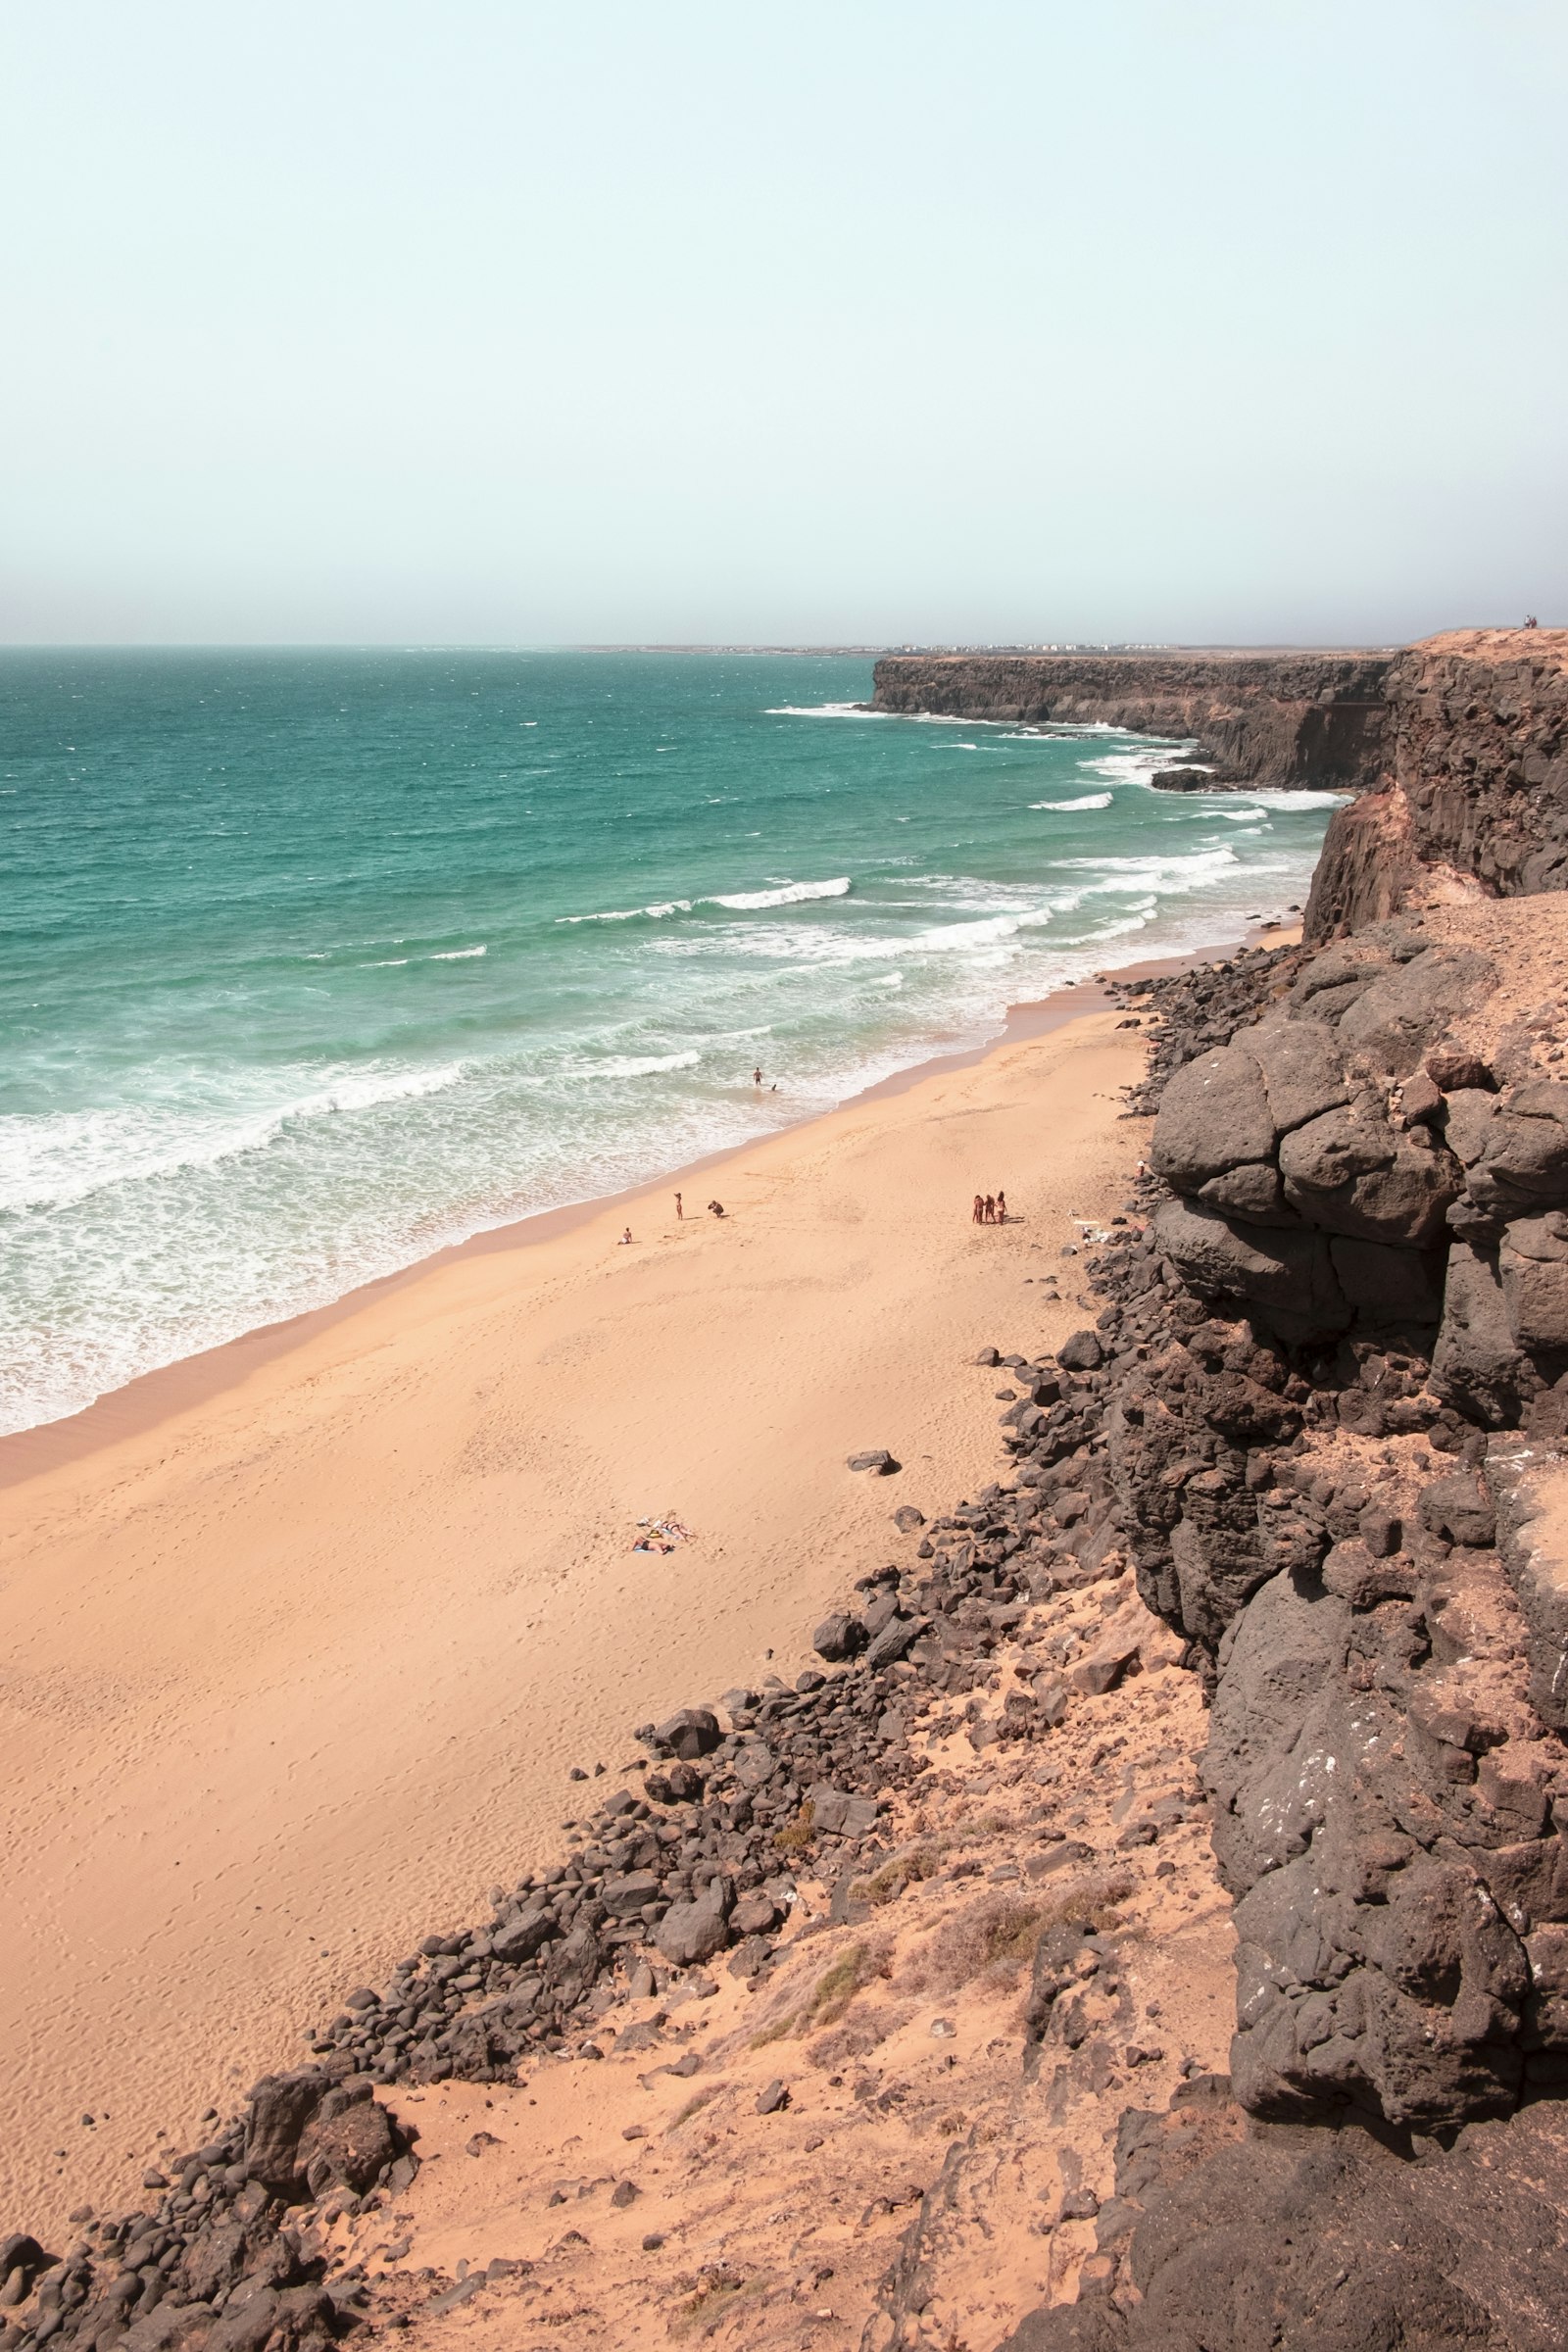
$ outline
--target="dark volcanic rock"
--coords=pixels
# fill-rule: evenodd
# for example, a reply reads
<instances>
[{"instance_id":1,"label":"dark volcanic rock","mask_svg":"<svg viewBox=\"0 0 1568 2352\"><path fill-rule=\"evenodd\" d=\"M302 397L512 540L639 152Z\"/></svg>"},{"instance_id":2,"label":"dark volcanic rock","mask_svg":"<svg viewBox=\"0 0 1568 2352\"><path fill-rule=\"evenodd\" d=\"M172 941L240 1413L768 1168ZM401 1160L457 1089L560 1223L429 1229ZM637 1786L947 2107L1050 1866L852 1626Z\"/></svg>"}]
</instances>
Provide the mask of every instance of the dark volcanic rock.
<instances>
[{"instance_id":1,"label":"dark volcanic rock","mask_svg":"<svg viewBox=\"0 0 1568 2352\"><path fill-rule=\"evenodd\" d=\"M1556 2352L1568 2280L1568 2224L1553 2185L1568 2178L1568 2112L1539 2105L1506 2125L1478 2125L1417 2162L1365 2132L1251 2125L1200 2080L1163 2116L1128 2111L1119 2133L1116 2205L1123 2232L1110 2240L1113 2274L1090 2299L1030 2315L1005 2339L999 2352Z\"/></svg>"},{"instance_id":2,"label":"dark volcanic rock","mask_svg":"<svg viewBox=\"0 0 1568 2352\"><path fill-rule=\"evenodd\" d=\"M854 1656L865 1647L869 1638L865 1624L859 1617L839 1611L825 1619L815 1630L812 1640L816 1653L830 1662L839 1662Z\"/></svg>"},{"instance_id":3,"label":"dark volcanic rock","mask_svg":"<svg viewBox=\"0 0 1568 2352\"><path fill-rule=\"evenodd\" d=\"M1390 658L1373 655L1203 656L1158 655L889 656L876 662L872 709L1020 720L1079 720L1178 737L1196 736L1206 759L1219 762L1220 776L1201 779L1207 789L1220 779L1288 786L1326 782L1371 783L1381 764L1384 714L1382 689Z\"/></svg>"},{"instance_id":4,"label":"dark volcanic rock","mask_svg":"<svg viewBox=\"0 0 1568 2352\"><path fill-rule=\"evenodd\" d=\"M1383 679L1389 715L1381 788L1337 812L1331 822L1306 909L1305 939L1313 945L1386 916L1430 883L1434 870L1473 877L1493 893L1511 896L1562 889L1568 881L1568 632L1476 630L1448 633L1406 650L1391 662Z\"/></svg>"},{"instance_id":5,"label":"dark volcanic rock","mask_svg":"<svg viewBox=\"0 0 1568 2352\"><path fill-rule=\"evenodd\" d=\"M710 1752L719 1744L721 1734L717 1719L709 1708L702 1707L684 1707L656 1727L653 1736L658 1752L689 1762Z\"/></svg>"},{"instance_id":6,"label":"dark volcanic rock","mask_svg":"<svg viewBox=\"0 0 1568 2352\"><path fill-rule=\"evenodd\" d=\"M312 2067L262 2078L249 2094L250 2112L246 2131L245 2161L250 2178L286 2201L302 2196L306 2186L298 2159L301 2137L330 2085L330 2079L322 2069Z\"/></svg>"},{"instance_id":7,"label":"dark volcanic rock","mask_svg":"<svg viewBox=\"0 0 1568 2352\"><path fill-rule=\"evenodd\" d=\"M727 1942L729 1932L730 1891L724 1879L714 1878L693 1900L673 1903L654 1932L653 1939L662 1955L682 1968L696 1966L713 1956Z\"/></svg>"}]
</instances>

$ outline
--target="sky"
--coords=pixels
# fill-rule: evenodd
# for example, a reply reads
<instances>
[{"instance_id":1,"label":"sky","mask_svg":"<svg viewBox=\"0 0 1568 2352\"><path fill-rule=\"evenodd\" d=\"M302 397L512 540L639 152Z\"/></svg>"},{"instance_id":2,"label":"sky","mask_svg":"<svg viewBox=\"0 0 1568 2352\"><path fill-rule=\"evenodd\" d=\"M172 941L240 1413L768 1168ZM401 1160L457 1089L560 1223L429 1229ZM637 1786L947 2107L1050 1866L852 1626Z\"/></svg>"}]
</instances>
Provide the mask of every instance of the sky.
<instances>
[{"instance_id":1,"label":"sky","mask_svg":"<svg viewBox=\"0 0 1568 2352\"><path fill-rule=\"evenodd\" d=\"M575 0L0 1L0 643L1393 642L1469 622L1568 622L1568 11L1559 0Z\"/></svg>"}]
</instances>

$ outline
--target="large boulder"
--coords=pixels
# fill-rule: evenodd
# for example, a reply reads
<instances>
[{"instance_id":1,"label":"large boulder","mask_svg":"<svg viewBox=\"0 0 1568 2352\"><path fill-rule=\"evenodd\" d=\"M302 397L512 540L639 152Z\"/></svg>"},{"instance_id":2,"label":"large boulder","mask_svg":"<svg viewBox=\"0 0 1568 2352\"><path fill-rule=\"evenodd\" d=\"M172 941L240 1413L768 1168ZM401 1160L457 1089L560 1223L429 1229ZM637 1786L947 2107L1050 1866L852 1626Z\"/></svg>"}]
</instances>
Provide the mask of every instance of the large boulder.
<instances>
[{"instance_id":1,"label":"large boulder","mask_svg":"<svg viewBox=\"0 0 1568 2352\"><path fill-rule=\"evenodd\" d=\"M1504 1220L1568 1206L1568 1084L1542 1082L1516 1087L1500 1098L1477 1089L1461 1090L1448 1098L1446 1124L1447 1143L1465 1167L1467 1192L1477 1206Z\"/></svg>"},{"instance_id":2,"label":"large boulder","mask_svg":"<svg viewBox=\"0 0 1568 2352\"><path fill-rule=\"evenodd\" d=\"M1494 1257L1458 1239L1449 1250L1444 1298L1444 1315L1432 1363L1431 1386L1437 1394L1485 1426L1499 1428L1517 1424L1525 1397L1538 1386L1531 1364L1517 1346Z\"/></svg>"},{"instance_id":3,"label":"large boulder","mask_svg":"<svg viewBox=\"0 0 1568 2352\"><path fill-rule=\"evenodd\" d=\"M556 1924L553 1913L541 1903L530 1903L520 1912L490 1931L491 1951L494 1957L506 1963L516 1963L533 1957L555 1932Z\"/></svg>"},{"instance_id":4,"label":"large boulder","mask_svg":"<svg viewBox=\"0 0 1568 2352\"><path fill-rule=\"evenodd\" d=\"M710 1709L703 1707L684 1707L654 1728L652 1740L658 1753L691 1761L716 1748L722 1736L717 1719Z\"/></svg>"},{"instance_id":5,"label":"large boulder","mask_svg":"<svg viewBox=\"0 0 1568 2352\"><path fill-rule=\"evenodd\" d=\"M1378 975L1344 1012L1339 1024L1341 1039L1357 1048L1371 1064L1396 1078L1416 1068L1428 1047L1445 1032L1453 1018L1480 1006L1496 983L1496 968L1489 957L1474 950L1434 947Z\"/></svg>"},{"instance_id":6,"label":"large boulder","mask_svg":"<svg viewBox=\"0 0 1568 2352\"><path fill-rule=\"evenodd\" d=\"M728 1941L731 1892L727 1880L716 1876L691 1900L672 1904L654 1932L653 1942L665 1959L682 1968L697 1966L712 1957Z\"/></svg>"},{"instance_id":7,"label":"large boulder","mask_svg":"<svg viewBox=\"0 0 1568 2352\"><path fill-rule=\"evenodd\" d=\"M329 2092L302 2133L296 2160L310 2196L319 2198L332 2186L342 2186L359 2195L371 2187L401 2152L402 2143L385 2109L375 2102L368 2078L360 2078Z\"/></svg>"},{"instance_id":8,"label":"large boulder","mask_svg":"<svg viewBox=\"0 0 1568 2352\"><path fill-rule=\"evenodd\" d=\"M1099 2232L1102 2252L1083 2267L1077 2303L1046 2305L1021 2320L997 2352L1559 2352L1568 2280L1568 2114L1558 2102L1541 2102L1506 2120L1479 2124L1414 2160L1394 2140L1346 2126L1256 2125L1226 2099L1226 2079L1200 2077L1177 2089L1166 2112L1129 2109L1117 2133L1115 2186ZM880 2333L875 2346L915 2339Z\"/></svg>"},{"instance_id":9,"label":"large boulder","mask_svg":"<svg viewBox=\"0 0 1568 2352\"><path fill-rule=\"evenodd\" d=\"M599 1975L604 1956L593 1927L586 1921L579 1921L552 1951L545 1969L545 1984L548 1996L565 2010L573 2008L592 1987Z\"/></svg>"},{"instance_id":10,"label":"large boulder","mask_svg":"<svg viewBox=\"0 0 1568 2352\"><path fill-rule=\"evenodd\" d=\"M869 1637L863 1620L850 1612L835 1612L820 1623L813 1634L813 1645L818 1655L831 1663L848 1660L865 1647Z\"/></svg>"},{"instance_id":11,"label":"large boulder","mask_svg":"<svg viewBox=\"0 0 1568 2352\"><path fill-rule=\"evenodd\" d=\"M1507 1226L1498 1254L1498 1273L1510 1329L1516 1344L1527 1352L1553 1355L1568 1352L1568 1214L1555 1209L1541 1217L1516 1219Z\"/></svg>"},{"instance_id":12,"label":"large boulder","mask_svg":"<svg viewBox=\"0 0 1568 2352\"><path fill-rule=\"evenodd\" d=\"M1273 1150L1277 1132L1257 1060L1239 1045L1206 1054L1176 1071L1165 1088L1151 1146L1152 1164L1177 1191L1196 1192L1206 1181L1244 1162L1267 1160Z\"/></svg>"},{"instance_id":13,"label":"large boulder","mask_svg":"<svg viewBox=\"0 0 1568 2352\"><path fill-rule=\"evenodd\" d=\"M249 2093L244 2158L249 2178L286 2201L296 2201L307 2192L298 2155L302 2135L330 2086L330 2079L322 2068L311 2067L262 2077Z\"/></svg>"},{"instance_id":14,"label":"large boulder","mask_svg":"<svg viewBox=\"0 0 1568 2352\"><path fill-rule=\"evenodd\" d=\"M1328 1023L1304 1017L1292 1019L1277 1016L1245 1033L1244 1044L1259 1064L1273 1124L1282 1136L1350 1100L1351 1088L1334 1032Z\"/></svg>"},{"instance_id":15,"label":"large boulder","mask_svg":"<svg viewBox=\"0 0 1568 2352\"><path fill-rule=\"evenodd\" d=\"M1396 1133L1369 1097L1330 1110L1285 1136L1279 1149L1285 1199L1306 1221L1346 1236L1416 1250L1428 1247L1443 1234L1446 1211L1460 1190L1460 1173L1450 1154L1435 1143L1424 1127Z\"/></svg>"},{"instance_id":16,"label":"large boulder","mask_svg":"<svg viewBox=\"0 0 1568 2352\"><path fill-rule=\"evenodd\" d=\"M1233 1223L1209 1207L1173 1200L1162 1204L1153 1220L1156 1243L1199 1296L1220 1300L1239 1299L1263 1310L1288 1338L1333 1337L1348 1328L1354 1313L1336 1275L1326 1236L1303 1228L1294 1232Z\"/></svg>"}]
</instances>

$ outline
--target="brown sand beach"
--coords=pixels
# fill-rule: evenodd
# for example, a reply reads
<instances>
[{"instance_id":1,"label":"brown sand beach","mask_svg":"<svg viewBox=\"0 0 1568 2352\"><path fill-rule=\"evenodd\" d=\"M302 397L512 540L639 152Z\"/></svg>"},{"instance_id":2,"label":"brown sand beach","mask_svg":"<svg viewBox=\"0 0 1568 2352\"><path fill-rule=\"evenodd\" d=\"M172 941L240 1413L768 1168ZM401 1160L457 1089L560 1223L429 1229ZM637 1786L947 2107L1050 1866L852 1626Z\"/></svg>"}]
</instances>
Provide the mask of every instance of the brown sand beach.
<instances>
[{"instance_id":1,"label":"brown sand beach","mask_svg":"<svg viewBox=\"0 0 1568 2352\"><path fill-rule=\"evenodd\" d=\"M980 1345L1049 1347L1082 1318L1063 1243L1118 1206L1141 1133L1118 1121L1121 1090L1142 1068L1141 1043L1102 1011L946 1065L732 1156L721 1170L722 1224L700 1209L720 1179L691 1182L677 1222L671 1181L571 1219L518 1226L311 1318L247 1354L224 1350L147 1383L140 1404L0 1447L8 1655L2 1740L9 1936L0 2026L13 2056L0 2183L8 2208L41 2220L124 2183L161 2130L187 2135L207 2104L301 2050L301 2030L445 1915L466 1918L485 1886L552 1845L571 1804L568 1767L625 1762L633 1726L696 1694L804 1664L803 1631L856 1574L882 1563L900 1501L937 1510L996 1473L995 1376L972 1366ZM670 1511L695 1533L667 1557L632 1552L638 1519ZM905 1467L895 1480L851 1475L847 1454L888 1446ZM968 1200L1003 1184L1013 1221L976 1229Z\"/></svg>"}]
</instances>

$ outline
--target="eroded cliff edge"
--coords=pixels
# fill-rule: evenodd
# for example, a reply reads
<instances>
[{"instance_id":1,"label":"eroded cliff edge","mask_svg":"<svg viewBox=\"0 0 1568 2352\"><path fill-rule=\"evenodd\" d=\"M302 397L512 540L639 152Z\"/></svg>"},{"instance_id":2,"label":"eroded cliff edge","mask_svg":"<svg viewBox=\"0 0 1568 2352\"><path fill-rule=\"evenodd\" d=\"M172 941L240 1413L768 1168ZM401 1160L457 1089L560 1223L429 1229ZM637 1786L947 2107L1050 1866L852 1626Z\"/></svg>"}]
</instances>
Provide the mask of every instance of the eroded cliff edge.
<instances>
[{"instance_id":1,"label":"eroded cliff edge","mask_svg":"<svg viewBox=\"0 0 1568 2352\"><path fill-rule=\"evenodd\" d=\"M1385 683L1392 657L1374 653L1276 655L1043 656L892 656L876 662L871 709L892 713L947 715L1033 723L1110 725L1158 736L1195 740L1210 773L1191 780L1289 788L1318 784L1359 789L1375 784L1383 772L1386 723Z\"/></svg>"},{"instance_id":2,"label":"eroded cliff edge","mask_svg":"<svg viewBox=\"0 0 1568 2352\"><path fill-rule=\"evenodd\" d=\"M1314 945L1408 907L1473 892L1509 897L1561 890L1568 881L1568 630L1474 630L1446 633L1409 648L1389 664L1384 680L1386 762L1372 790L1332 819L1308 903L1305 938Z\"/></svg>"}]
</instances>

